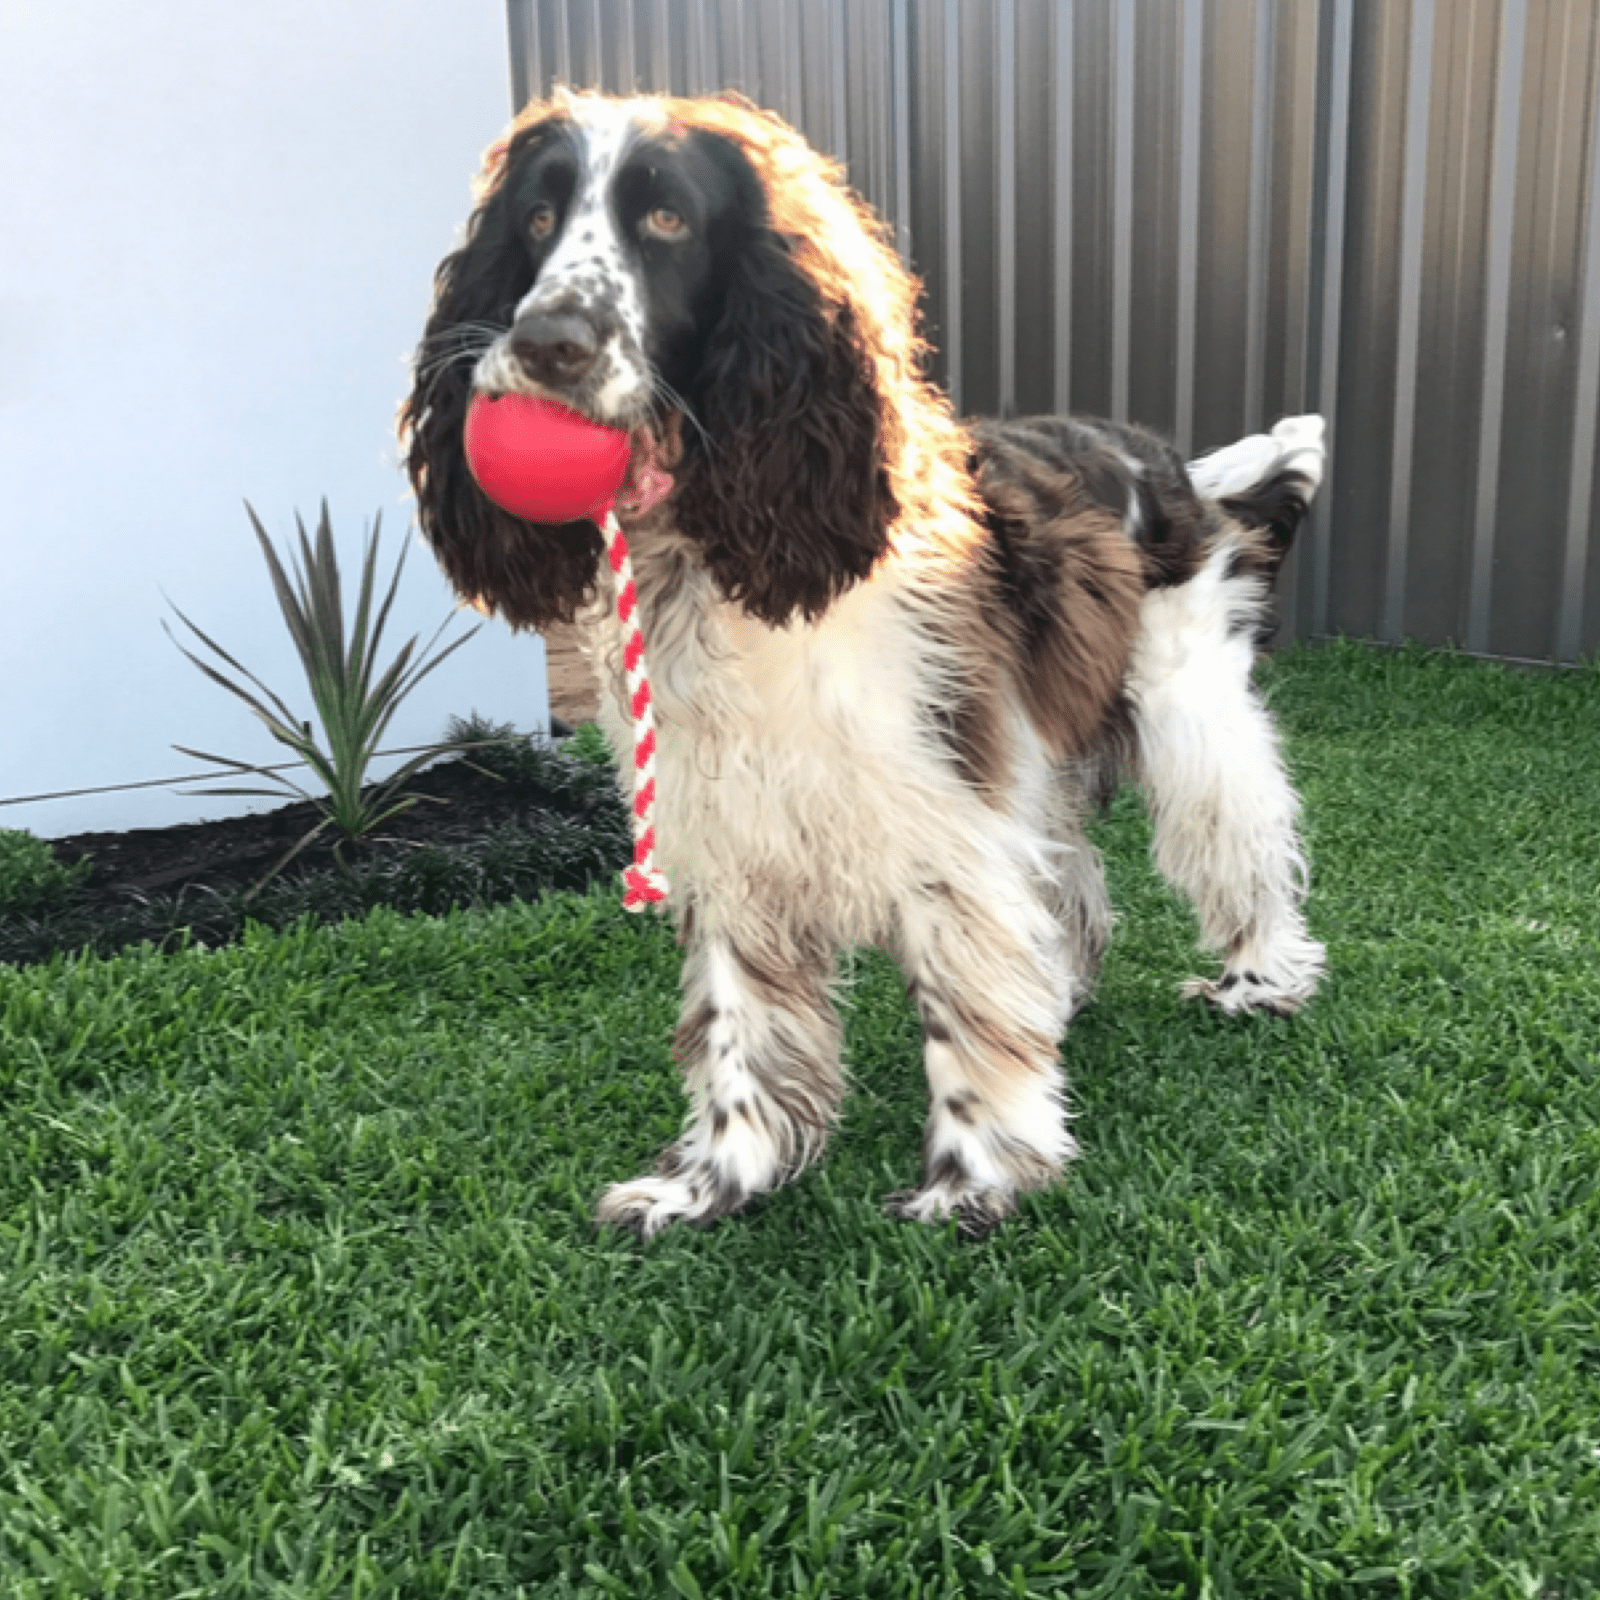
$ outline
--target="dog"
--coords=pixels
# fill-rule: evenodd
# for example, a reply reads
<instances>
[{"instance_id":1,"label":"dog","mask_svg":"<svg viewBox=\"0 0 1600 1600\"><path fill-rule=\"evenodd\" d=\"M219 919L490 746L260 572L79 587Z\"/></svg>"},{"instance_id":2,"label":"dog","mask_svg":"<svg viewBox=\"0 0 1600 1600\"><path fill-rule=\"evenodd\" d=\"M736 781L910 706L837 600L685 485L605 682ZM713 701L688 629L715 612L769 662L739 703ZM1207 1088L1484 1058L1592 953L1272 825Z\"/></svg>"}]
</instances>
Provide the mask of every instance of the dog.
<instances>
[{"instance_id":1,"label":"dog","mask_svg":"<svg viewBox=\"0 0 1600 1600\"><path fill-rule=\"evenodd\" d=\"M1186 987L1222 1012L1291 1012L1311 997L1325 961L1302 916L1307 873L1276 729L1250 681L1276 573L1324 470L1321 419L1296 417L1188 467L1167 444L1140 429L1063 417L963 425L925 377L912 277L838 170L779 119L740 100L562 95L526 109L487 157L463 245L441 263L400 426L422 530L459 594L523 629L578 620L602 682L602 724L624 756L632 749L613 581L593 522L535 525L502 512L472 481L461 438L475 395L541 395L631 434L632 463L620 495L651 666L658 733L657 855L673 886L670 909L684 954L682 1015L673 1040L690 1106L685 1130L647 1174L606 1190L597 1217L650 1236L673 1223L710 1224L791 1178L821 1152L845 1092L833 990L840 947L878 944L899 961L921 1021L930 1100L921 1183L887 1201L895 1215L980 1233L1012 1212L1018 1194L1055 1183L1072 1154L1058 1044L1091 987L1112 922L1099 857L1082 830L1095 801L1126 772L1148 798L1157 866L1190 897L1222 972Z\"/></svg>"}]
</instances>

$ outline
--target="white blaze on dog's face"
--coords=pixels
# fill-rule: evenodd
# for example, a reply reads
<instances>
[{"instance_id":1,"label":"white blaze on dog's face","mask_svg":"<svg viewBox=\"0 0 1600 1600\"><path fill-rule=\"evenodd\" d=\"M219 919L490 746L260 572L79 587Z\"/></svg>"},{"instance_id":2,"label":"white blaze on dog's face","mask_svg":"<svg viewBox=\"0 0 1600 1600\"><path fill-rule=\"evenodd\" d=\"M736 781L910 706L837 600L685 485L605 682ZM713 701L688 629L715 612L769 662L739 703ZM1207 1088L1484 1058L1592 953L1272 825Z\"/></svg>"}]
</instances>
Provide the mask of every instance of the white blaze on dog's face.
<instances>
[{"instance_id":1,"label":"white blaze on dog's face","mask_svg":"<svg viewBox=\"0 0 1600 1600\"><path fill-rule=\"evenodd\" d=\"M550 397L610 426L634 427L672 408L718 315L726 289L727 236L754 180L733 145L708 133L674 128L658 103L572 97L564 117L553 120L541 147L519 166L511 199L520 236L534 267L534 283L515 305L511 326L481 358L475 374L476 388L491 393L519 392Z\"/></svg>"}]
</instances>

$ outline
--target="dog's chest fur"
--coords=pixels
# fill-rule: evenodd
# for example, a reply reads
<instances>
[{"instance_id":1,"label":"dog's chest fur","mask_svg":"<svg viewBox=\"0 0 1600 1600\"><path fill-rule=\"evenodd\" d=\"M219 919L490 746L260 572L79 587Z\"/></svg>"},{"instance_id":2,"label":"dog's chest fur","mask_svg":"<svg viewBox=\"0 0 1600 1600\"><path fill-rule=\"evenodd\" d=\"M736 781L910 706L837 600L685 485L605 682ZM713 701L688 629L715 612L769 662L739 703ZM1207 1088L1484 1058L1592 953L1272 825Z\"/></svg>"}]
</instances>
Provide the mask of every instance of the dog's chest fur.
<instances>
[{"instance_id":1,"label":"dog's chest fur","mask_svg":"<svg viewBox=\"0 0 1600 1600\"><path fill-rule=\"evenodd\" d=\"M819 933L849 944L879 941L904 893L945 873L931 864L948 858L951 831L991 836L1000 819L956 773L929 710L938 687L928 677L938 657L905 594L905 575L892 561L837 601L820 623L773 629L723 600L691 547L672 533L636 538L635 561L657 727L657 855L673 886L674 905L778 893L792 906L811 908ZM633 742L613 590L606 571L596 599L581 619L603 685L601 721L626 771Z\"/></svg>"}]
</instances>

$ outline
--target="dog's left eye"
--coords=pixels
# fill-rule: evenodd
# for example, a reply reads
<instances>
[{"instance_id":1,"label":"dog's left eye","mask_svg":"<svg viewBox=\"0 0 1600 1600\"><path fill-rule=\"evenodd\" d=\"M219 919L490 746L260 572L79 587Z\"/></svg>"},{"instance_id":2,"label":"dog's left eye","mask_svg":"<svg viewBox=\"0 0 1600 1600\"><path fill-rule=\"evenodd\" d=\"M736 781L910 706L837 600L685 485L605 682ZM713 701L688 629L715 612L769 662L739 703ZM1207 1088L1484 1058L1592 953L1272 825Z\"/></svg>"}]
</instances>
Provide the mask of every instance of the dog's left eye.
<instances>
[{"instance_id":1,"label":"dog's left eye","mask_svg":"<svg viewBox=\"0 0 1600 1600\"><path fill-rule=\"evenodd\" d=\"M678 239L688 231L688 224L681 214L669 207L656 207L647 214L643 223L643 231L649 236L660 239Z\"/></svg>"}]
</instances>

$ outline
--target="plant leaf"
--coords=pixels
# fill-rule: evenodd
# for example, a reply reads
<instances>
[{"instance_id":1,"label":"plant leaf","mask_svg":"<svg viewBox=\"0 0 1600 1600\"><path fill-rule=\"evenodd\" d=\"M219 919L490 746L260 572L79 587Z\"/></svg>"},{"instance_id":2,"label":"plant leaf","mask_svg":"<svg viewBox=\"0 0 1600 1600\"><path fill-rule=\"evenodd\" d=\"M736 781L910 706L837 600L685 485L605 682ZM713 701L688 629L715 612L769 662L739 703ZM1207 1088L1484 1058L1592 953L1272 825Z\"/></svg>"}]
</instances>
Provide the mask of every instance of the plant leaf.
<instances>
[{"instance_id":1,"label":"plant leaf","mask_svg":"<svg viewBox=\"0 0 1600 1600\"><path fill-rule=\"evenodd\" d=\"M328 828L333 819L325 816L322 821L310 830L260 879L245 892L244 899L247 901L254 897L274 877Z\"/></svg>"},{"instance_id":2,"label":"plant leaf","mask_svg":"<svg viewBox=\"0 0 1600 1600\"><path fill-rule=\"evenodd\" d=\"M299 596L290 581L271 541L251 506L246 501L246 509L267 564L271 581L283 616L308 678L312 676L314 668L310 646L308 618Z\"/></svg>"},{"instance_id":3,"label":"plant leaf","mask_svg":"<svg viewBox=\"0 0 1600 1600\"><path fill-rule=\"evenodd\" d=\"M173 609L183 623L209 648L248 679L273 704L286 726L296 726L293 712L270 689L199 629L174 605ZM257 715L270 722L274 714L242 688L185 647L176 637L163 619L162 626L176 646L209 677L245 701Z\"/></svg>"}]
</instances>

